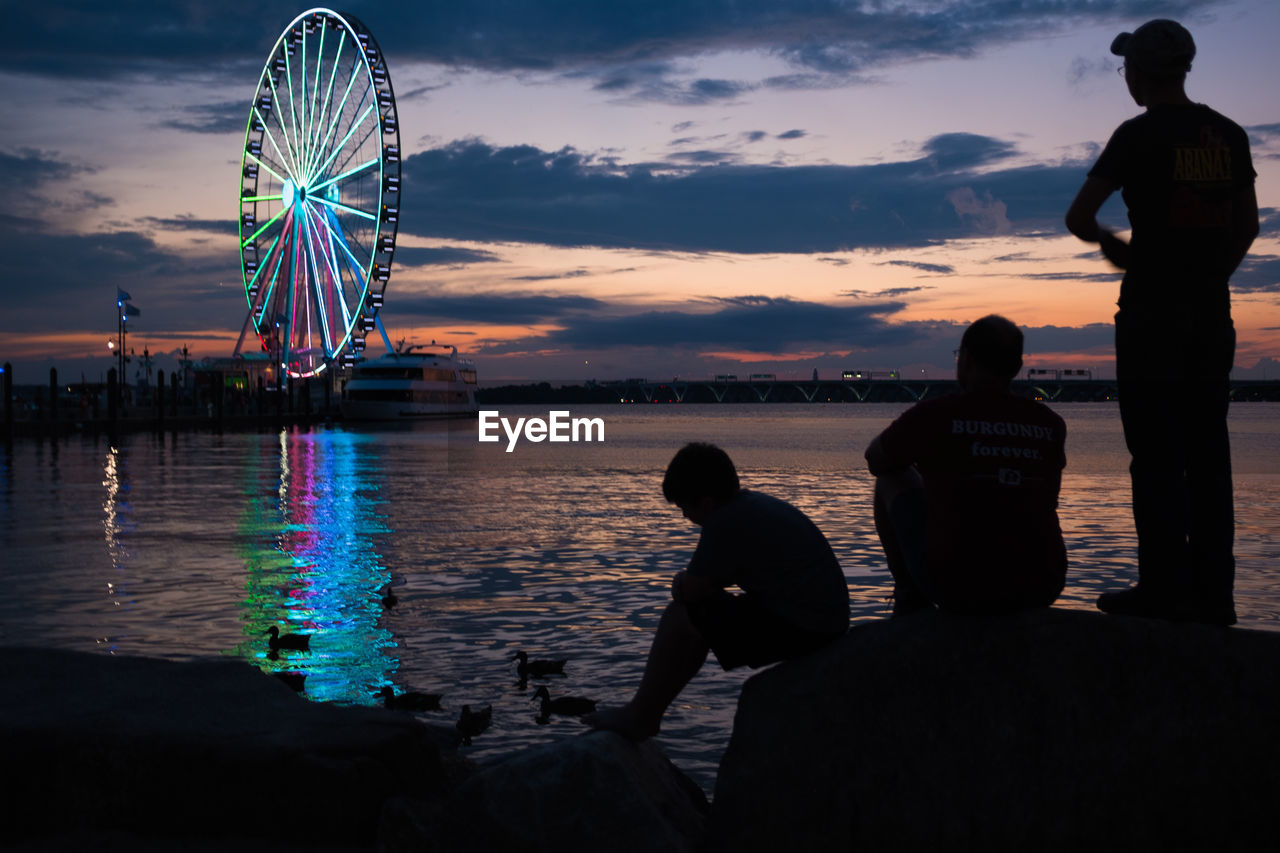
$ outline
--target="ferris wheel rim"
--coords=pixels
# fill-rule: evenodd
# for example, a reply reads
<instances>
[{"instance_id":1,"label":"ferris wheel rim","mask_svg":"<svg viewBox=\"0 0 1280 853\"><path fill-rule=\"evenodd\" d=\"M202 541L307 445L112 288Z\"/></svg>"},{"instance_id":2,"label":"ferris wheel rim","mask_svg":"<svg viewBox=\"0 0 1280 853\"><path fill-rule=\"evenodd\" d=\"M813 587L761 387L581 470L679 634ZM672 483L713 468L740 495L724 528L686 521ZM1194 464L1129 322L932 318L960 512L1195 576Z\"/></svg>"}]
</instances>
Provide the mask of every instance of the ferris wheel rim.
<instances>
[{"instance_id":1,"label":"ferris wheel rim","mask_svg":"<svg viewBox=\"0 0 1280 853\"><path fill-rule=\"evenodd\" d=\"M242 278L251 321L264 349L273 354L280 369L296 377L315 376L336 363L351 361L363 347L364 334L372 330L390 272L398 223L399 193L399 127L392 85L383 54L368 28L356 18L321 6L300 13L286 26L267 55L250 108L241 160L241 211L238 226ZM338 45L329 49L324 42L331 30Z\"/></svg>"}]
</instances>

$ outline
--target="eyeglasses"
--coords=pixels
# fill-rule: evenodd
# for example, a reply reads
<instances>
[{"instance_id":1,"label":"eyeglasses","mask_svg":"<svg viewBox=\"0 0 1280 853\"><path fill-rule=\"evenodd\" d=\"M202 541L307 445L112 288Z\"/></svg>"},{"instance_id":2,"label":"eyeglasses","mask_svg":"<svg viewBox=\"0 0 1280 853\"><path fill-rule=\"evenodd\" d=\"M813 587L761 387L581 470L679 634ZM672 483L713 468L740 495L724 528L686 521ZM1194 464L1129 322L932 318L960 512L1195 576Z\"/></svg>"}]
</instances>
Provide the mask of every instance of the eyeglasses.
<instances>
[{"instance_id":1,"label":"eyeglasses","mask_svg":"<svg viewBox=\"0 0 1280 853\"><path fill-rule=\"evenodd\" d=\"M1118 76L1125 77L1126 71L1126 66L1123 64L1116 69Z\"/></svg>"}]
</instances>

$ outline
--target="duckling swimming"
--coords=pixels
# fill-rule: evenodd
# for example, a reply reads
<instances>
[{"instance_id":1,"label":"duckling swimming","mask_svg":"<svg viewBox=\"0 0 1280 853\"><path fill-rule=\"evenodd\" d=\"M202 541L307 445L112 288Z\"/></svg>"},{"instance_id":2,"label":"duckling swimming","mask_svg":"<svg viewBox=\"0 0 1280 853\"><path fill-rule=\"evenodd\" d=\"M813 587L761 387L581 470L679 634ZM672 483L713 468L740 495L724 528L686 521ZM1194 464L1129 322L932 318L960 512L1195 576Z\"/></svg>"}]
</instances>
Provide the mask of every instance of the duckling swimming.
<instances>
[{"instance_id":1,"label":"duckling swimming","mask_svg":"<svg viewBox=\"0 0 1280 853\"><path fill-rule=\"evenodd\" d=\"M440 710L441 694L426 694L418 692L407 692L397 695L392 687L388 685L383 687L380 692L386 708L395 710L418 711Z\"/></svg>"},{"instance_id":2,"label":"duckling swimming","mask_svg":"<svg viewBox=\"0 0 1280 853\"><path fill-rule=\"evenodd\" d=\"M310 634L280 634L279 627L272 625L265 633L270 636L269 647L272 652L282 649L309 651Z\"/></svg>"}]
</instances>

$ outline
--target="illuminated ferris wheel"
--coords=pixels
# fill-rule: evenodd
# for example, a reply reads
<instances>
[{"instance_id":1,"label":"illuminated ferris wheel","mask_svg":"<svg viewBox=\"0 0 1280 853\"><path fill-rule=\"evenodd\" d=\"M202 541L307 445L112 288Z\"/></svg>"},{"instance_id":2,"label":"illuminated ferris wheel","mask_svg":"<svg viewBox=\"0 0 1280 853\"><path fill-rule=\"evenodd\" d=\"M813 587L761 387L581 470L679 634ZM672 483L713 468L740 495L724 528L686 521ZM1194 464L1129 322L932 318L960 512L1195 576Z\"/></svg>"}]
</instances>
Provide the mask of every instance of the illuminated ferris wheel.
<instances>
[{"instance_id":1,"label":"illuminated ferris wheel","mask_svg":"<svg viewBox=\"0 0 1280 853\"><path fill-rule=\"evenodd\" d=\"M352 361L375 326L392 262L399 216L400 148L395 100L385 60L369 30L355 17L316 7L299 15L288 25L269 54L250 109L242 162L239 233L242 272L249 311L245 332L252 326L264 348L291 377L311 377L338 363Z\"/></svg>"}]
</instances>

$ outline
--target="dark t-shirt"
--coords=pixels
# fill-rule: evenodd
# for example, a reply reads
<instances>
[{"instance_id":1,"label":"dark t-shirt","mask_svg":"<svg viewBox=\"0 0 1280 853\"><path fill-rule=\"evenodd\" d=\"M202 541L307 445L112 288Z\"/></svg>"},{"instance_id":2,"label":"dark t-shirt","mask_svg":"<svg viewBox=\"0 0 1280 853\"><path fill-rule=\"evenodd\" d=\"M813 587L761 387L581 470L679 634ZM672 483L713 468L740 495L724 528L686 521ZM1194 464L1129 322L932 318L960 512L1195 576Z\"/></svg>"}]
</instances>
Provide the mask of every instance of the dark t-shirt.
<instances>
[{"instance_id":1,"label":"dark t-shirt","mask_svg":"<svg viewBox=\"0 0 1280 853\"><path fill-rule=\"evenodd\" d=\"M824 535L803 512L785 501L743 488L732 500L712 511L703 524L699 541L688 567L689 574L705 578L722 587L736 585L768 610L797 627L819 633L844 633L850 620L847 581Z\"/></svg>"},{"instance_id":2,"label":"dark t-shirt","mask_svg":"<svg viewBox=\"0 0 1280 853\"><path fill-rule=\"evenodd\" d=\"M1121 308L1180 315L1191 320L1229 316L1228 280L1233 253L1232 200L1236 193L1251 186L1255 178L1246 131L1229 119L1202 104L1161 104L1124 123L1116 130L1089 174L1121 189L1132 229L1130 266L1124 277L1119 303Z\"/></svg>"},{"instance_id":3,"label":"dark t-shirt","mask_svg":"<svg viewBox=\"0 0 1280 853\"><path fill-rule=\"evenodd\" d=\"M924 482L927 532L926 555L929 578L940 604L965 609L996 609L1052 599L1062 589L1066 571L1066 553L1056 510L1062 470L1065 466L1065 423L1056 413L1039 403L1009 394L963 393L923 402L906 411L880 435L881 447L892 467L916 466Z\"/></svg>"}]
</instances>

